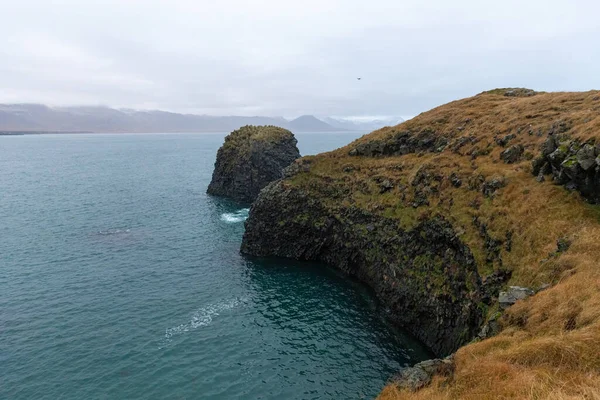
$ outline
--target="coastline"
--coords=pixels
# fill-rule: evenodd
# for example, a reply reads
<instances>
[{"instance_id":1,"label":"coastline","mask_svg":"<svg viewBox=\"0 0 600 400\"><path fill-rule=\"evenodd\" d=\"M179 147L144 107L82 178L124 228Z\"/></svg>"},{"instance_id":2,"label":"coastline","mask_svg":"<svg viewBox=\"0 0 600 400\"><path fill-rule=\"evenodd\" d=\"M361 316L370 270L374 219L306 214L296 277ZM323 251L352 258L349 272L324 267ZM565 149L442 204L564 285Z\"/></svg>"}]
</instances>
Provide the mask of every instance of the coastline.
<instances>
[{"instance_id":1,"label":"coastline","mask_svg":"<svg viewBox=\"0 0 600 400\"><path fill-rule=\"evenodd\" d=\"M450 369L444 360L426 363L407 375L411 379L433 370L426 384L409 387L394 381L382 392L381 399L494 398L525 398L533 393L541 399L556 391L565 397L600 392L597 351L600 340L600 312L597 287L587 282L600 282L595 262L600 251L597 240L598 188L594 157L600 158L600 147L596 145L599 120L596 113L600 99L597 91L577 93L538 93L528 89L498 89L440 106L398 126L375 131L336 151L300 159L286 171L285 178L266 187L252 206L242 245L242 254L322 261L366 282L396 317L396 321L442 357L455 352ZM447 220L447 226L438 225L440 218ZM580 385L568 385L571 380L580 381Z\"/></svg>"}]
</instances>

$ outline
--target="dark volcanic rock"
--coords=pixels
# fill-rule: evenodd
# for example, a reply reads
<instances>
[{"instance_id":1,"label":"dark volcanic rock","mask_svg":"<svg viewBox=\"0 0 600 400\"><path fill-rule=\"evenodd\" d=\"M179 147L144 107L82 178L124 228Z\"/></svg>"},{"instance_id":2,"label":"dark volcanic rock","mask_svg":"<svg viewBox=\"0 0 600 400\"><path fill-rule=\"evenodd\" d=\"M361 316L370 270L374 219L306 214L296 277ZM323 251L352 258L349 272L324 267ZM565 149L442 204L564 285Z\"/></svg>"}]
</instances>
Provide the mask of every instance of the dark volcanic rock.
<instances>
[{"instance_id":1,"label":"dark volcanic rock","mask_svg":"<svg viewBox=\"0 0 600 400\"><path fill-rule=\"evenodd\" d=\"M524 152L524 146L520 144L511 146L505 150L500 154L500 157L505 163L510 164L518 162L521 158Z\"/></svg>"},{"instance_id":2,"label":"dark volcanic rock","mask_svg":"<svg viewBox=\"0 0 600 400\"><path fill-rule=\"evenodd\" d=\"M434 375L451 376L454 372L455 366L452 357L448 357L444 359L435 359L427 360L417 364L413 367L405 368L392 378L392 383L401 389L412 391L416 391L425 386L429 385Z\"/></svg>"},{"instance_id":3,"label":"dark volcanic rock","mask_svg":"<svg viewBox=\"0 0 600 400\"><path fill-rule=\"evenodd\" d=\"M310 171L311 159L304 157L306 158L301 158L297 159L293 162L287 167L283 171L283 177L286 178L291 177L298 174L298 173Z\"/></svg>"},{"instance_id":4,"label":"dark volcanic rock","mask_svg":"<svg viewBox=\"0 0 600 400\"><path fill-rule=\"evenodd\" d=\"M432 130L426 129L417 133L409 131L401 131L395 132L390 138L383 141L376 140L360 143L348 153L351 156L361 156L374 157L383 156L402 155L419 152L442 152L448 143L448 140L444 137L438 135Z\"/></svg>"},{"instance_id":5,"label":"dark volcanic rock","mask_svg":"<svg viewBox=\"0 0 600 400\"><path fill-rule=\"evenodd\" d=\"M483 182L482 189L483 194L487 197L492 197L496 194L497 190L498 190L506 186L506 180L501 176L495 176Z\"/></svg>"},{"instance_id":6,"label":"dark volcanic rock","mask_svg":"<svg viewBox=\"0 0 600 400\"><path fill-rule=\"evenodd\" d=\"M500 269L493 272L489 275L485 277L482 281L483 302L488 305L493 303L494 298L497 297L502 287L512 276L512 272L508 270L504 269Z\"/></svg>"},{"instance_id":7,"label":"dark volcanic rock","mask_svg":"<svg viewBox=\"0 0 600 400\"><path fill-rule=\"evenodd\" d=\"M537 94L537 92L531 89L523 88L510 88L512 89L508 89L504 92L504 96L509 97L528 97L533 96Z\"/></svg>"},{"instance_id":8,"label":"dark volcanic rock","mask_svg":"<svg viewBox=\"0 0 600 400\"><path fill-rule=\"evenodd\" d=\"M283 177L283 170L300 156L297 146L297 141L290 131L274 126L245 126L233 132L226 137L223 146L219 149L211 182L207 190L209 194L228 197L243 202L252 202L263 188L271 182Z\"/></svg>"},{"instance_id":9,"label":"dark volcanic rock","mask_svg":"<svg viewBox=\"0 0 600 400\"><path fill-rule=\"evenodd\" d=\"M528 288L521 287L515 286L510 286L506 291L500 292L498 300L501 309L505 309L516 303L519 300L523 300L530 296L534 295L534 291Z\"/></svg>"},{"instance_id":10,"label":"dark volcanic rock","mask_svg":"<svg viewBox=\"0 0 600 400\"><path fill-rule=\"evenodd\" d=\"M560 253L565 252L569 249L571 245L571 241L568 239L564 238L560 238L557 242L557 252Z\"/></svg>"},{"instance_id":11,"label":"dark volcanic rock","mask_svg":"<svg viewBox=\"0 0 600 400\"><path fill-rule=\"evenodd\" d=\"M554 182L564 186L570 190L576 190L591 203L600 203L600 149L592 143L582 143L577 140L572 140L563 134L551 134L541 147L541 155L532 162L533 173L540 182L544 181L544 175L551 174ZM558 131L563 132L565 128L559 129L564 125L559 125Z\"/></svg>"},{"instance_id":12,"label":"dark volcanic rock","mask_svg":"<svg viewBox=\"0 0 600 400\"><path fill-rule=\"evenodd\" d=\"M499 318L502 316L502 312L498 312L493 314L484 325L481 330L477 337L481 340L494 336L498 334L500 330Z\"/></svg>"},{"instance_id":13,"label":"dark volcanic rock","mask_svg":"<svg viewBox=\"0 0 600 400\"><path fill-rule=\"evenodd\" d=\"M434 217L422 221L412 230L402 230L396 221L352 207L336 209L335 213L303 190L292 186L285 180L272 183L261 192L251 209L241 249L244 254L259 256L278 256L301 260L321 261L356 277L370 286L389 311L389 317L407 329L439 355L450 354L477 334L483 318L479 305L481 300L481 283L473 256L467 246L459 239L450 223L441 217Z\"/></svg>"},{"instance_id":14,"label":"dark volcanic rock","mask_svg":"<svg viewBox=\"0 0 600 400\"><path fill-rule=\"evenodd\" d=\"M453 186L457 188L458 188L462 185L462 181L459 177L454 171L450 176L450 181Z\"/></svg>"},{"instance_id":15,"label":"dark volcanic rock","mask_svg":"<svg viewBox=\"0 0 600 400\"><path fill-rule=\"evenodd\" d=\"M585 171L587 171L591 168L596 166L596 160L595 150L593 146L589 144L585 144L577 153L577 161L580 167Z\"/></svg>"},{"instance_id":16,"label":"dark volcanic rock","mask_svg":"<svg viewBox=\"0 0 600 400\"><path fill-rule=\"evenodd\" d=\"M503 147L505 147L511 140L516 138L516 135L514 134L511 134L507 135L502 138L496 138L495 140L497 144Z\"/></svg>"}]
</instances>

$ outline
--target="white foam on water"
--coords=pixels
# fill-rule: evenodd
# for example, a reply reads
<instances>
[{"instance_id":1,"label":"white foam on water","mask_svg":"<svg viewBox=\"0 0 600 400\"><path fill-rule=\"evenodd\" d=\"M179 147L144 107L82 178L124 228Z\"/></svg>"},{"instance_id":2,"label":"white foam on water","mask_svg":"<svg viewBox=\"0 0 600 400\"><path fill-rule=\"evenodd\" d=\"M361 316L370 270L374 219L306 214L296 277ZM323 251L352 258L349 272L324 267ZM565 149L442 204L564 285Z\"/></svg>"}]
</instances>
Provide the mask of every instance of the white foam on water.
<instances>
[{"instance_id":1,"label":"white foam on water","mask_svg":"<svg viewBox=\"0 0 600 400\"><path fill-rule=\"evenodd\" d=\"M223 213L221 216L221 221L228 223L237 223L245 221L248 217L249 212L249 208L244 208L232 213Z\"/></svg>"},{"instance_id":2,"label":"white foam on water","mask_svg":"<svg viewBox=\"0 0 600 400\"><path fill-rule=\"evenodd\" d=\"M201 308L194 312L188 322L171 328L167 328L165 332L164 339L166 343L171 342L173 336L177 336L198 328L209 325L213 320L213 318L217 316L222 312L238 307L246 303L248 299L240 298L230 300L215 304L211 304Z\"/></svg>"}]
</instances>

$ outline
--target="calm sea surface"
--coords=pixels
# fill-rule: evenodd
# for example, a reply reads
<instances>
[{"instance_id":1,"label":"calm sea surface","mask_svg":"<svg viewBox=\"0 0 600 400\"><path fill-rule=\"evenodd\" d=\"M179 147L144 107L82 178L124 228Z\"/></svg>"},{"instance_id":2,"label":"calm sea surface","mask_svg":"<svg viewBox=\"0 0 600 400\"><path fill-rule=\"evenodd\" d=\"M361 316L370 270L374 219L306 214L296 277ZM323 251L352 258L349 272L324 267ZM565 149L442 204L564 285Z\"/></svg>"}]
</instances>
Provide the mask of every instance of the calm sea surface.
<instances>
[{"instance_id":1,"label":"calm sea surface","mask_svg":"<svg viewBox=\"0 0 600 400\"><path fill-rule=\"evenodd\" d=\"M216 151L222 143L225 134L80 135L0 136L0 399L350 399L373 398L396 370L430 356L420 345L405 334L390 327L367 289L322 266L275 260L259 262L243 258L238 251L248 209L204 194L212 173ZM302 155L331 150L347 143L360 134L297 134Z\"/></svg>"}]
</instances>

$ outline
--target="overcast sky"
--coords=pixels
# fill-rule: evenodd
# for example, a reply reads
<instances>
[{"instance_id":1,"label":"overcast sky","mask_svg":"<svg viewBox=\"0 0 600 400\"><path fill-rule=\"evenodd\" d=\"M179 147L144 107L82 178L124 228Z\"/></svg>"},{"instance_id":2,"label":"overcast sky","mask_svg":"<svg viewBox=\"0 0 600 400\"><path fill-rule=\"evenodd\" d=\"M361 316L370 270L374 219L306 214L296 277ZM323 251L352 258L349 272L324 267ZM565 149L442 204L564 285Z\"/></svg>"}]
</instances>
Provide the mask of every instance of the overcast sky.
<instances>
[{"instance_id":1,"label":"overcast sky","mask_svg":"<svg viewBox=\"0 0 600 400\"><path fill-rule=\"evenodd\" d=\"M0 0L0 103L37 102L52 105L97 105L225 115L281 115L289 117L304 114L348 116L391 115L413 115L445 102L496 87L523 86L545 91L600 89L600 0L447 1L405 0L163 0Z\"/></svg>"}]
</instances>

